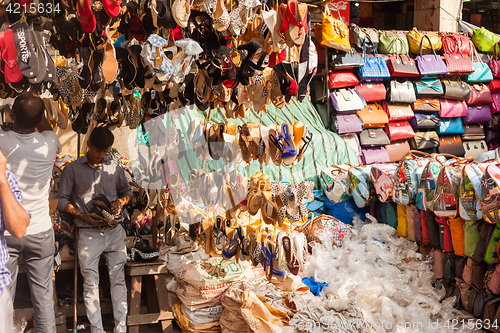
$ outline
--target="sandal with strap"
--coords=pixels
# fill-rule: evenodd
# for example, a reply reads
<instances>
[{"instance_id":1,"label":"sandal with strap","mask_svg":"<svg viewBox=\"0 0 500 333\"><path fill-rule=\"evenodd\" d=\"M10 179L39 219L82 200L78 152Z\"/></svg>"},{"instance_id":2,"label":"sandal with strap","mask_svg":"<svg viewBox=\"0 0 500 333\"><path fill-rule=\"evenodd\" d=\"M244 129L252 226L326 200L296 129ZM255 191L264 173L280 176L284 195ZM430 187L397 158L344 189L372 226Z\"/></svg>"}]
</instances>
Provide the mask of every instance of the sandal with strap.
<instances>
[{"instance_id":1,"label":"sandal with strap","mask_svg":"<svg viewBox=\"0 0 500 333\"><path fill-rule=\"evenodd\" d=\"M286 275L285 271L276 270L275 266L278 266L277 263L276 245L271 239L266 239L262 241L263 258L262 263L265 272L268 279L273 275L278 276L276 277L281 277Z\"/></svg>"},{"instance_id":2,"label":"sandal with strap","mask_svg":"<svg viewBox=\"0 0 500 333\"><path fill-rule=\"evenodd\" d=\"M222 251L223 256L227 259L231 259L232 258L237 254L239 247L239 238L238 229L235 229L231 232L233 232L233 236L231 237L229 241L229 245Z\"/></svg>"}]
</instances>

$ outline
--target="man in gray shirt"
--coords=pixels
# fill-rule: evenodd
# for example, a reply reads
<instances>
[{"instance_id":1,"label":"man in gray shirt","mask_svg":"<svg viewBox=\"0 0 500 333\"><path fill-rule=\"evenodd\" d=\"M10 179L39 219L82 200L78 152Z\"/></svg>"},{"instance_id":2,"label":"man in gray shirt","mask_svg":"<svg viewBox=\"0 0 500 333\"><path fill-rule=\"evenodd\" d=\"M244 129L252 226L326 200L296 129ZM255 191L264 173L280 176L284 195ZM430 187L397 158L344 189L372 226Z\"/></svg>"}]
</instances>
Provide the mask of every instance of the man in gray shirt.
<instances>
[{"instance_id":1,"label":"man in gray shirt","mask_svg":"<svg viewBox=\"0 0 500 333\"><path fill-rule=\"evenodd\" d=\"M108 265L114 317L115 321L115 333L126 333L127 293L124 271L124 266L126 262L125 231L121 226L110 226L96 214L91 212L93 208L92 198L103 194L111 203L111 208L114 214L119 214L124 206L131 200L132 196L131 188L126 178L122 167L106 155L113 144L115 138L108 128L95 128L90 136L86 155L67 165L64 169L59 185L58 198L58 209L69 213L75 216L75 224L79 228L78 241L78 253L81 271L84 278L84 300L88 319L91 325L91 333L104 333L100 309L99 292L99 281L98 266L100 257L103 253Z\"/></svg>"}]
</instances>

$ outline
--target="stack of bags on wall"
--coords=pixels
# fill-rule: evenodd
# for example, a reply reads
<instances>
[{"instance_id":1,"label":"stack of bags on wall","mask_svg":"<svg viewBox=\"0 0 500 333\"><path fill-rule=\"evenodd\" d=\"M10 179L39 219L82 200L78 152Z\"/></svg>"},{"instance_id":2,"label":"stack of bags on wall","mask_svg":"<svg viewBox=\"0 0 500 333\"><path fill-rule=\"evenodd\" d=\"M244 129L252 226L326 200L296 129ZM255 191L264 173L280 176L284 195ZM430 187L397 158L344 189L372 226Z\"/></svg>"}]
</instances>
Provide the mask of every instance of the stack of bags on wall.
<instances>
[{"instance_id":1,"label":"stack of bags on wall","mask_svg":"<svg viewBox=\"0 0 500 333\"><path fill-rule=\"evenodd\" d=\"M321 179L327 196L338 201L352 198L358 207L375 204L374 209L377 218L397 229L398 235L417 242L426 247L434 258L434 274L447 288L448 294L458 296L456 306L470 312L479 318L500 320L500 271L498 250L500 246L500 160L493 160L479 163L466 159L447 155L412 152L398 164L376 164L353 167L345 166L336 166L323 170ZM344 195L338 196L342 190Z\"/></svg>"},{"instance_id":2,"label":"stack of bags on wall","mask_svg":"<svg viewBox=\"0 0 500 333\"><path fill-rule=\"evenodd\" d=\"M226 260L214 257L194 262L183 266L175 276L177 283L176 293L180 301L172 309L176 320L183 332L204 332L208 333L221 331L220 320L223 308L221 302L221 298L228 288L235 282L255 277L251 265L247 262L243 262L237 263L232 260Z\"/></svg>"},{"instance_id":3,"label":"stack of bags on wall","mask_svg":"<svg viewBox=\"0 0 500 333\"><path fill-rule=\"evenodd\" d=\"M361 28L351 25L349 46L354 48L347 52L338 47L328 64L334 68L328 73L328 96L332 120L329 126L357 151L363 163L368 164L375 162L397 162L409 152L410 148L430 153L448 153L458 156L473 157L496 146L500 136L500 64L495 51L500 48L496 40L489 41L490 50L482 46L484 31L480 29L474 32L474 39L460 34L420 32L414 28L411 32L380 32L371 28ZM475 45L481 50L496 54L486 64L478 54ZM335 44L327 42L323 33L321 44L335 49ZM321 83L315 82L315 90L320 90ZM316 97L327 94L315 91Z\"/></svg>"}]
</instances>

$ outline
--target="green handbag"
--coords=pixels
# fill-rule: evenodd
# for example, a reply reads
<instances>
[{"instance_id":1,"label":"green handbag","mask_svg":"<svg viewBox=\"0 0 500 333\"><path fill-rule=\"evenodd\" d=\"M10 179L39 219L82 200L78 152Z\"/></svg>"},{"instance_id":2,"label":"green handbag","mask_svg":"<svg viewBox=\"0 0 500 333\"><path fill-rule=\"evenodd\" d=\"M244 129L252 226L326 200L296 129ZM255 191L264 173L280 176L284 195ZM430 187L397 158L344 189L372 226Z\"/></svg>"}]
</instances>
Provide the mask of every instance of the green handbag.
<instances>
[{"instance_id":1,"label":"green handbag","mask_svg":"<svg viewBox=\"0 0 500 333\"><path fill-rule=\"evenodd\" d=\"M493 54L495 45L498 42L500 42L500 36L482 27L483 28L474 29L473 32L472 42L479 51L486 53Z\"/></svg>"},{"instance_id":2,"label":"green handbag","mask_svg":"<svg viewBox=\"0 0 500 333\"><path fill-rule=\"evenodd\" d=\"M407 38L404 32L388 31L383 31L379 36L379 42L378 49L380 53L385 54L400 54L407 55L409 52L409 47Z\"/></svg>"},{"instance_id":3,"label":"green handbag","mask_svg":"<svg viewBox=\"0 0 500 333\"><path fill-rule=\"evenodd\" d=\"M500 225L497 223L495 226L486 251L484 261L489 264L495 264L499 262L498 254L497 251L497 247L500 240Z\"/></svg>"},{"instance_id":4,"label":"green handbag","mask_svg":"<svg viewBox=\"0 0 500 333\"><path fill-rule=\"evenodd\" d=\"M468 257L472 257L473 255L480 238L480 233L478 229L477 230L478 221L474 221L466 220L464 226L464 242L465 250L464 254Z\"/></svg>"}]
</instances>

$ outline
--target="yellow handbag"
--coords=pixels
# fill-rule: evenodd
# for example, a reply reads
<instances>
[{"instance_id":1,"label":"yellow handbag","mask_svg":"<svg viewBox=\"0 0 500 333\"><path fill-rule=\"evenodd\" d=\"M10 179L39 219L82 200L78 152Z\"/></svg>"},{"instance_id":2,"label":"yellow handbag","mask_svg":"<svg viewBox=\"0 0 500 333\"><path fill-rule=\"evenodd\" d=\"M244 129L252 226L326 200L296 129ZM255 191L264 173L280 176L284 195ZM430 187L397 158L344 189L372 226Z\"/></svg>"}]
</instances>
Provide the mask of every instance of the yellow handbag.
<instances>
[{"instance_id":1,"label":"yellow handbag","mask_svg":"<svg viewBox=\"0 0 500 333\"><path fill-rule=\"evenodd\" d=\"M431 41L433 47L436 52L442 48L442 43L441 38L438 33L434 32L424 31L420 32L414 27L407 35L410 51L415 54L420 54L420 44L423 36L427 35ZM428 54L432 53L432 50L428 40L424 38L422 45L422 54Z\"/></svg>"},{"instance_id":2,"label":"yellow handbag","mask_svg":"<svg viewBox=\"0 0 500 333\"><path fill-rule=\"evenodd\" d=\"M351 48L349 40L349 30L346 24L341 20L339 11L336 10L339 16L339 19L332 17L330 10L329 5L325 5L325 9L322 15L322 22L321 45L339 50L346 52L350 52Z\"/></svg>"}]
</instances>

